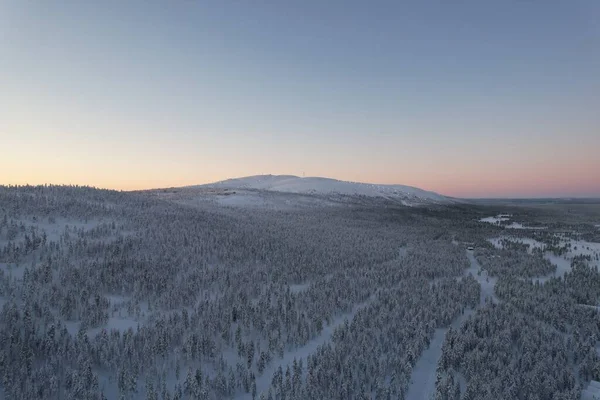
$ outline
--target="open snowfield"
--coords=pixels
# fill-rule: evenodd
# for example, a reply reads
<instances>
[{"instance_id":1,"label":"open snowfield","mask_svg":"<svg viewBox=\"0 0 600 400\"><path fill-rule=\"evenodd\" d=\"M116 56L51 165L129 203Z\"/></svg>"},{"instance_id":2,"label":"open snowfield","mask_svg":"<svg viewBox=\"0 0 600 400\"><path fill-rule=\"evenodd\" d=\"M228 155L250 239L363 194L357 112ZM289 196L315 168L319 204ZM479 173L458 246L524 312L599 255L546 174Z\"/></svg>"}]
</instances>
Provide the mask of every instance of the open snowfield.
<instances>
[{"instance_id":1,"label":"open snowfield","mask_svg":"<svg viewBox=\"0 0 600 400\"><path fill-rule=\"evenodd\" d=\"M264 190L239 188L231 189L212 188L204 186L197 186L178 189L174 192L153 191L153 194L160 198L181 204L205 209L209 209L216 205L226 208L238 208L262 210L285 211L313 208L348 206L347 202L322 195L278 192Z\"/></svg>"},{"instance_id":2,"label":"open snowfield","mask_svg":"<svg viewBox=\"0 0 600 400\"><path fill-rule=\"evenodd\" d=\"M300 194L333 195L379 197L404 201L406 205L426 203L448 203L452 200L436 193L404 185L385 185L342 181L328 178L314 177L300 177L288 175L259 175L222 181L206 185L203 187L225 189L251 189Z\"/></svg>"},{"instance_id":3,"label":"open snowfield","mask_svg":"<svg viewBox=\"0 0 600 400\"><path fill-rule=\"evenodd\" d=\"M231 191L225 194L211 196L220 206L247 208L255 208L277 210L291 210L300 208L338 206L341 204L320 197L305 195L306 196L298 195L290 196L283 193L273 193L269 191L236 189L235 192Z\"/></svg>"}]
</instances>

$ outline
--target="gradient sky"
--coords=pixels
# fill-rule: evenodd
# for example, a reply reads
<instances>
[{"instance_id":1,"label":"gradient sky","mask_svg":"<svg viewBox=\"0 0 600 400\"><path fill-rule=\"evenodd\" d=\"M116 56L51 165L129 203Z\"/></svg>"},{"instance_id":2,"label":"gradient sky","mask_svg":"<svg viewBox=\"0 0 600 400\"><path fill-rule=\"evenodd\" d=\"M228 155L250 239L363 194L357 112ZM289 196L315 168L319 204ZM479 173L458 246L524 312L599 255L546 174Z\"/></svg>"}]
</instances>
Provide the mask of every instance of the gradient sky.
<instances>
[{"instance_id":1,"label":"gradient sky","mask_svg":"<svg viewBox=\"0 0 600 400\"><path fill-rule=\"evenodd\" d=\"M514 1L214 1L186 0L68 1L0 0L0 184L74 183L121 189L149 188L204 183L233 177L265 173L322 176L358 181L407 184L453 196L476 197L600 196L600 1Z\"/></svg>"}]
</instances>

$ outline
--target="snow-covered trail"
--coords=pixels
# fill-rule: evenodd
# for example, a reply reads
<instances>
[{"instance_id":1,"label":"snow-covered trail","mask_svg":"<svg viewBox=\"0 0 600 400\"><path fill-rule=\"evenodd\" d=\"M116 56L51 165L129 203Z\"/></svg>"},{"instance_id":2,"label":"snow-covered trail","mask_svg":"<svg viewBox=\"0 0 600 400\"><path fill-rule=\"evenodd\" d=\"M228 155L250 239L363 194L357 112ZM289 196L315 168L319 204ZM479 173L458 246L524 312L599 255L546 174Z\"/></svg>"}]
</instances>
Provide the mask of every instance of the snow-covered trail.
<instances>
[{"instance_id":1,"label":"snow-covered trail","mask_svg":"<svg viewBox=\"0 0 600 400\"><path fill-rule=\"evenodd\" d=\"M406 398L410 400L428 400L434 397L435 391L436 371L438 362L442 353L442 348L448 328L440 328L435 331L434 336L428 348L422 353L413 370L411 376L411 380ZM465 276L471 273L481 285L481 294L479 308L485 304L486 298L491 297L493 302L498 303L498 300L494 293L494 286L497 279L493 277L488 276L487 271L482 271L481 275L477 275L481 267L473 255L473 251L467 251L467 256L470 262L470 267L464 271ZM451 327L458 328L475 311L472 309L467 309L464 313L459 316L452 322Z\"/></svg>"},{"instance_id":2,"label":"snow-covered trail","mask_svg":"<svg viewBox=\"0 0 600 400\"><path fill-rule=\"evenodd\" d=\"M483 306L487 297L491 297L492 301L495 303L499 303L499 300L494 293L494 289L497 279L498 278L490 276L486 270L482 270L482 268L474 256L473 251L467 250L467 256L470 262L470 267L465 271L465 275L471 273L480 284L481 288L480 306ZM477 273L481 270L481 274Z\"/></svg>"},{"instance_id":3,"label":"snow-covered trail","mask_svg":"<svg viewBox=\"0 0 600 400\"><path fill-rule=\"evenodd\" d=\"M271 364L265 369L262 375L256 377L257 395L268 392L274 372L281 366L284 371L288 365L292 366L294 358L299 362L301 358L305 369L307 364L307 356L316 351L318 347L330 341L335 329L342 324L347 318L350 322L355 314L361 309L369 305L374 300L375 296L371 296L367 301L354 306L351 312L340 315L334 318L331 324L324 327L320 335L306 344L306 345L285 353L283 358L275 358ZM235 399L251 399L252 397L250 393L240 393Z\"/></svg>"},{"instance_id":4,"label":"snow-covered trail","mask_svg":"<svg viewBox=\"0 0 600 400\"><path fill-rule=\"evenodd\" d=\"M422 353L413 370L411 376L411 380L406 398L411 400L432 399L435 392L436 371L438 362L442 352L442 346L444 342L446 334L449 328L441 328L436 330L433 338L428 348ZM465 312L454 320L451 325L454 328L458 328L475 310L467 309Z\"/></svg>"}]
</instances>

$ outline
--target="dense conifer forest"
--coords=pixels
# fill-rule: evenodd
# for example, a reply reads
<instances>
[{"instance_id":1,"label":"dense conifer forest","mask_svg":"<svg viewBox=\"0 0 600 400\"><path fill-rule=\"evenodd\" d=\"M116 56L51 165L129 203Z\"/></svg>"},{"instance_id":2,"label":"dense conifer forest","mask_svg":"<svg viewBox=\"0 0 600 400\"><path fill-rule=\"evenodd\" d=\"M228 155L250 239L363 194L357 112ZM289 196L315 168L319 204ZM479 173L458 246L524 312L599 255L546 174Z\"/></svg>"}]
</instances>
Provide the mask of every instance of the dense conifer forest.
<instances>
[{"instance_id":1,"label":"dense conifer forest","mask_svg":"<svg viewBox=\"0 0 600 400\"><path fill-rule=\"evenodd\" d=\"M75 186L0 186L0 398L13 399L406 399L410 388L426 380L417 364L438 334L443 342L433 370L432 399L578 399L590 380L600 380L600 357L596 349L600 337L598 252L591 222L569 221L533 231L480 222L480 218L499 213L499 206L460 204L430 207L409 207L361 198L300 207L260 208L224 206L194 198L203 194L172 191L122 192ZM532 207L520 219L531 224L537 214L545 224L548 215ZM551 257L564 259L568 266L558 270ZM537 247L520 240L527 237L541 244ZM513 206L516 219L521 208Z\"/></svg>"}]
</instances>

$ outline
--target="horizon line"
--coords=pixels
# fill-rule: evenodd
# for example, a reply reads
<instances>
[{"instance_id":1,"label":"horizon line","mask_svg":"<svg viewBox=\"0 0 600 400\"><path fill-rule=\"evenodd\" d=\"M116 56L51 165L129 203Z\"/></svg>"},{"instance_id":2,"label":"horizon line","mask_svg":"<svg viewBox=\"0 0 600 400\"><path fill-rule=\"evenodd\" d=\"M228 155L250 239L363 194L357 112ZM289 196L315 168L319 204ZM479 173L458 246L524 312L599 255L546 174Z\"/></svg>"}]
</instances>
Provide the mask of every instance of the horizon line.
<instances>
[{"instance_id":1,"label":"horizon line","mask_svg":"<svg viewBox=\"0 0 600 400\"><path fill-rule=\"evenodd\" d=\"M260 174L226 179L212 182L178 186L166 186L150 187L138 189L120 189L108 187L98 186L91 184L65 183L49 183L49 182L34 184L29 183L15 184L8 184L0 183L0 187L21 187L28 186L33 187L56 186L89 188L99 190L106 190L127 193L161 190L174 189L187 189L201 186L205 186L229 180L240 179L251 177L264 176L288 176L302 179L309 178L319 178L351 183L387 186L404 186L411 187L435 193L442 196L455 199L476 201L485 200L499 200L508 201L531 200L596 200L600 201L600 194L596 195L575 195L563 196L559 195L539 196L531 196L527 197L517 196L476 197L463 197L446 195L433 190L425 189L421 189L420 187L401 184L383 184L367 182L351 181L347 181L335 178L330 178L318 176L311 176L303 177L295 175L285 174ZM268 189L255 189L268 191Z\"/></svg>"}]
</instances>

